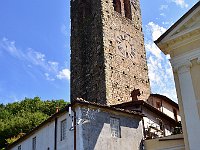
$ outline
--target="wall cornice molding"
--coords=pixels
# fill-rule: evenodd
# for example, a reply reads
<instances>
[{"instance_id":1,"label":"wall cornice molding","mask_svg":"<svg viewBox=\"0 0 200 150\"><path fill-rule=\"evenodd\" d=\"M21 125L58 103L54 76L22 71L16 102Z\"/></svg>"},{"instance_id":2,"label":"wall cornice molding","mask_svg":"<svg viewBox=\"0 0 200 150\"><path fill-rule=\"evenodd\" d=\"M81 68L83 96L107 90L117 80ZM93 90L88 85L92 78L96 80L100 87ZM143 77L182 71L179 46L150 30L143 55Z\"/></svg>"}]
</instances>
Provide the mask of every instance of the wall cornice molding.
<instances>
[{"instance_id":1,"label":"wall cornice molding","mask_svg":"<svg viewBox=\"0 0 200 150\"><path fill-rule=\"evenodd\" d=\"M192 67L192 63L188 60L179 64L177 64L174 66L173 67L174 71L177 72L179 73L177 74L182 74L190 71L190 67Z\"/></svg>"},{"instance_id":2,"label":"wall cornice molding","mask_svg":"<svg viewBox=\"0 0 200 150\"><path fill-rule=\"evenodd\" d=\"M191 61L195 59L197 59L197 63L200 64L200 48L195 50L194 50L183 54L179 56L177 56L171 59L170 61L172 65L174 71L180 73L178 72L182 73L186 72L190 70L190 67L192 67L192 65Z\"/></svg>"}]
</instances>

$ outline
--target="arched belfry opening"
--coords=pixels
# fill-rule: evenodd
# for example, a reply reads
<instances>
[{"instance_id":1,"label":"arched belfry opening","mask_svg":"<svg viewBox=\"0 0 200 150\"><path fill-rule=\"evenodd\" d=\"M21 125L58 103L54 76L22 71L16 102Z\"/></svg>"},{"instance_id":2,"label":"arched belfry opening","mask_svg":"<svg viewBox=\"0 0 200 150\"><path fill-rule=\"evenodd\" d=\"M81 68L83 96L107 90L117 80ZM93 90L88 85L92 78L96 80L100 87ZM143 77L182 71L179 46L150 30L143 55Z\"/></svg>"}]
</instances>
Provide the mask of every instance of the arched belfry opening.
<instances>
[{"instance_id":1,"label":"arched belfry opening","mask_svg":"<svg viewBox=\"0 0 200 150\"><path fill-rule=\"evenodd\" d=\"M131 21L132 19L131 6L130 0L124 0L124 7L125 17L130 19Z\"/></svg>"},{"instance_id":2,"label":"arched belfry opening","mask_svg":"<svg viewBox=\"0 0 200 150\"><path fill-rule=\"evenodd\" d=\"M114 8L115 11L121 14L121 1L119 0L113 0L113 4Z\"/></svg>"},{"instance_id":3,"label":"arched belfry opening","mask_svg":"<svg viewBox=\"0 0 200 150\"><path fill-rule=\"evenodd\" d=\"M82 23L87 17L91 15L92 9L91 11L92 7L91 9L91 4L90 0L80 0L79 3L80 6L79 9L80 7L79 12L79 18Z\"/></svg>"}]
</instances>

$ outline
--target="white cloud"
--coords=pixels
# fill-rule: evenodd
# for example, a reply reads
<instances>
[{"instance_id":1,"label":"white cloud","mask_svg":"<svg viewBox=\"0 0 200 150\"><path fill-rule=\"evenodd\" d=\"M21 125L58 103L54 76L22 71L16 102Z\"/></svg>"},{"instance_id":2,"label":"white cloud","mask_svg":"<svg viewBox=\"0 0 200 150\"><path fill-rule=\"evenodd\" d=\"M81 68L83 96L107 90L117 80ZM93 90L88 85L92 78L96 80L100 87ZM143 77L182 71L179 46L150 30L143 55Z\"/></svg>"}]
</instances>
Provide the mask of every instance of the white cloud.
<instances>
[{"instance_id":1,"label":"white cloud","mask_svg":"<svg viewBox=\"0 0 200 150\"><path fill-rule=\"evenodd\" d=\"M46 80L53 81L56 79L50 77L49 73L45 73L44 76L45 74Z\"/></svg>"},{"instance_id":2,"label":"white cloud","mask_svg":"<svg viewBox=\"0 0 200 150\"><path fill-rule=\"evenodd\" d=\"M28 63L27 67L30 68L30 66L33 70L33 66L38 67L40 67L36 69L40 69L42 72L46 72L44 74L46 79L49 81L54 81L56 77L59 79L70 79L70 73L67 72L68 69L63 69L65 70L60 69L59 63L55 61L47 60L46 56L42 53L31 48L26 49L25 52L17 48L15 44L15 41L10 41L6 38L3 38L0 42L0 49L2 49L6 52L10 54L12 56L24 61L26 63ZM53 77L51 76L55 76Z\"/></svg>"},{"instance_id":3,"label":"white cloud","mask_svg":"<svg viewBox=\"0 0 200 150\"><path fill-rule=\"evenodd\" d=\"M23 52L19 49L17 49L15 45L15 41L10 41L6 38L5 37L1 40L0 44L0 48L1 48L7 52L11 55L20 59L24 57L24 56Z\"/></svg>"},{"instance_id":4,"label":"white cloud","mask_svg":"<svg viewBox=\"0 0 200 150\"><path fill-rule=\"evenodd\" d=\"M157 93L168 96L170 98L175 101L177 100L173 76L172 68L168 59L170 58L168 55L166 56L162 53L154 43L153 41L155 40L167 30L165 28L158 25L153 22L151 22L147 24L149 25L144 26L146 27L146 31L150 34L150 37L147 38L145 43L145 47L147 52L147 58L149 73L150 82L151 86L151 89L153 93Z\"/></svg>"},{"instance_id":5,"label":"white cloud","mask_svg":"<svg viewBox=\"0 0 200 150\"><path fill-rule=\"evenodd\" d=\"M35 65L40 66L44 68L46 68L46 66L45 61L46 63L45 57L47 57L43 54L30 48L28 48L27 52L28 51L25 55L26 55L25 59Z\"/></svg>"},{"instance_id":6,"label":"white cloud","mask_svg":"<svg viewBox=\"0 0 200 150\"><path fill-rule=\"evenodd\" d=\"M65 79L69 80L70 78L70 70L68 69L64 69L58 72L60 73L57 74L57 78L60 79Z\"/></svg>"},{"instance_id":7,"label":"white cloud","mask_svg":"<svg viewBox=\"0 0 200 150\"><path fill-rule=\"evenodd\" d=\"M164 17L167 16L163 13L162 13L159 15Z\"/></svg>"},{"instance_id":8,"label":"white cloud","mask_svg":"<svg viewBox=\"0 0 200 150\"><path fill-rule=\"evenodd\" d=\"M153 41L160 37L166 30L166 29L158 25L153 22L149 22L147 26L146 25L147 31L149 31L151 36L150 39L149 39L145 42L145 46L146 50L150 52L153 55L160 59L162 59L160 48L159 50L158 47L155 45Z\"/></svg>"},{"instance_id":9,"label":"white cloud","mask_svg":"<svg viewBox=\"0 0 200 150\"><path fill-rule=\"evenodd\" d=\"M161 5L160 8L160 10L168 9L168 5Z\"/></svg>"},{"instance_id":10,"label":"white cloud","mask_svg":"<svg viewBox=\"0 0 200 150\"><path fill-rule=\"evenodd\" d=\"M174 3L182 8L187 8L188 6L188 4L184 1L186 0L171 0L171 2L175 2Z\"/></svg>"},{"instance_id":11,"label":"white cloud","mask_svg":"<svg viewBox=\"0 0 200 150\"><path fill-rule=\"evenodd\" d=\"M154 41L158 39L166 30L165 28L158 25L153 22L149 22L147 26L146 26L148 29L148 31L149 29L152 34L152 40Z\"/></svg>"},{"instance_id":12,"label":"white cloud","mask_svg":"<svg viewBox=\"0 0 200 150\"><path fill-rule=\"evenodd\" d=\"M55 72L57 72L59 69L59 63L54 61L48 61L49 69Z\"/></svg>"},{"instance_id":13,"label":"white cloud","mask_svg":"<svg viewBox=\"0 0 200 150\"><path fill-rule=\"evenodd\" d=\"M161 52L159 48L151 41L147 41L145 44L145 46L146 50L150 52L152 54L156 56L157 58L162 59Z\"/></svg>"}]
</instances>

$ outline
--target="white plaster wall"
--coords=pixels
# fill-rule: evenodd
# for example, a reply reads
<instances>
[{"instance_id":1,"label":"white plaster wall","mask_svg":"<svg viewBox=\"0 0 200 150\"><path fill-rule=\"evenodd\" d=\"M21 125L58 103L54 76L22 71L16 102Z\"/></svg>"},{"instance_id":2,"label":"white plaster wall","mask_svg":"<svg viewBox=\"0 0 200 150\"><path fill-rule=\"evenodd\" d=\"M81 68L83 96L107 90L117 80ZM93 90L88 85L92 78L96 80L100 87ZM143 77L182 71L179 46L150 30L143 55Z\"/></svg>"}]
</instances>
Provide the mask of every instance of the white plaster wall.
<instances>
[{"instance_id":1,"label":"white plaster wall","mask_svg":"<svg viewBox=\"0 0 200 150\"><path fill-rule=\"evenodd\" d=\"M162 98L155 97L151 97L151 99L149 99L149 103L154 107L156 107L156 102L158 102L162 103L162 108L161 106L160 111L164 113L170 117L174 119L175 119L174 117L173 108L176 109L177 113L177 117L178 121L182 121L181 120L179 109L178 109L165 101L165 100L160 99Z\"/></svg>"},{"instance_id":2,"label":"white plaster wall","mask_svg":"<svg viewBox=\"0 0 200 150\"><path fill-rule=\"evenodd\" d=\"M23 150L31 150L32 148L32 140L35 136L36 138L36 146L37 150L47 150L48 147L52 150L54 149L54 141L55 123L55 118L54 120L43 127L37 131L32 135L28 138L11 149L12 150L18 150L18 146L21 145L22 149ZM72 124L71 122L71 118L69 116L67 112L58 117L57 124L57 150L64 150L68 149L69 150L73 149L74 145L74 135L73 137L74 132L69 130ZM65 140L61 141L61 121L65 119L67 119L67 123L66 132L67 135Z\"/></svg>"},{"instance_id":3,"label":"white plaster wall","mask_svg":"<svg viewBox=\"0 0 200 150\"><path fill-rule=\"evenodd\" d=\"M156 118L160 118L157 114L153 113L152 112L147 110L148 109L143 109L143 113L148 117L144 117L144 124L145 128L149 127L150 125L154 127L158 127L158 129L160 129L159 124L159 120ZM165 135L168 136L166 135L171 135L172 131L171 133L171 129L170 125L166 125L170 123L169 122L163 119L162 120L165 127Z\"/></svg>"},{"instance_id":4,"label":"white plaster wall","mask_svg":"<svg viewBox=\"0 0 200 150\"><path fill-rule=\"evenodd\" d=\"M83 145L83 139L82 128L82 124L78 125L77 126L76 134L77 138L77 142L76 147L77 145L77 150L84 150ZM75 109L76 113L77 120L80 118L82 118L82 113L80 107L78 107Z\"/></svg>"},{"instance_id":5,"label":"white plaster wall","mask_svg":"<svg viewBox=\"0 0 200 150\"><path fill-rule=\"evenodd\" d=\"M163 107L163 113L164 113L170 117L174 119L175 119L174 115L173 110L169 110L169 108L167 108Z\"/></svg>"},{"instance_id":6,"label":"white plaster wall","mask_svg":"<svg viewBox=\"0 0 200 150\"><path fill-rule=\"evenodd\" d=\"M32 140L35 136L36 138L36 149L39 150L47 150L48 146L50 149L51 150L53 150L54 146L54 130L55 126L54 122L55 121L51 122L46 125L28 138L11 149L12 150L18 150L18 146L21 145L22 150L31 150L32 148Z\"/></svg>"},{"instance_id":7,"label":"white plaster wall","mask_svg":"<svg viewBox=\"0 0 200 150\"><path fill-rule=\"evenodd\" d=\"M64 150L69 149L69 150L73 149L74 141L74 131L70 131L69 129L71 128L72 124L72 120L67 111L66 113L65 113L61 116L59 116L57 124L57 150ZM66 139L61 141L61 122L64 120L67 119L66 134L67 134ZM73 112L71 115L73 116Z\"/></svg>"}]
</instances>

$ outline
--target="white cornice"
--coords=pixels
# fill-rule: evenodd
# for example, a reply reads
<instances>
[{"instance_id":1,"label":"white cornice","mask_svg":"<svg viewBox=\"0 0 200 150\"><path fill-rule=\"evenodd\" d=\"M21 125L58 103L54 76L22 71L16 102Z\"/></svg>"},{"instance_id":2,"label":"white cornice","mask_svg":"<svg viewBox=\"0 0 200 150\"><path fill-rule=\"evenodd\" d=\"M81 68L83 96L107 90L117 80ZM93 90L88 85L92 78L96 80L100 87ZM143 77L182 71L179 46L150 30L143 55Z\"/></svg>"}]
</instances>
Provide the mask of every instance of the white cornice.
<instances>
[{"instance_id":1,"label":"white cornice","mask_svg":"<svg viewBox=\"0 0 200 150\"><path fill-rule=\"evenodd\" d=\"M200 40L200 29L198 30L196 30L188 34L182 35L182 36L172 40L169 40L163 41L157 44L158 47L166 54L170 54L170 50L171 51L174 49L176 49L185 45L187 45L198 40Z\"/></svg>"},{"instance_id":2,"label":"white cornice","mask_svg":"<svg viewBox=\"0 0 200 150\"><path fill-rule=\"evenodd\" d=\"M177 56L171 59L170 61L175 72L179 71L182 72L189 71L189 69L192 65L191 61L195 59L197 59L197 62L200 63L200 48L195 50L194 50L183 54L179 56Z\"/></svg>"}]
</instances>

